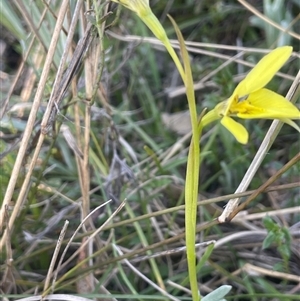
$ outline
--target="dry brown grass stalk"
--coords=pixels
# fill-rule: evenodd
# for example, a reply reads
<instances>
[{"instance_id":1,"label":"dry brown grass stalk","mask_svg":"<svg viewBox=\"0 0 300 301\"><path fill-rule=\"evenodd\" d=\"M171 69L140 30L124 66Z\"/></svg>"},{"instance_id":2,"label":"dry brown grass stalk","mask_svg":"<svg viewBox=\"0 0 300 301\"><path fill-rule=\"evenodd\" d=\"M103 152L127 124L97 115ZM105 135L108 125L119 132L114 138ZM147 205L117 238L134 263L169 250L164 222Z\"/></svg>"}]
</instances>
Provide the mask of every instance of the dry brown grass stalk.
<instances>
[{"instance_id":1,"label":"dry brown grass stalk","mask_svg":"<svg viewBox=\"0 0 300 301\"><path fill-rule=\"evenodd\" d=\"M10 179L2 205L0 212L0 227L2 230L4 219L4 212L5 208L9 203L12 197L14 190L26 152L30 140L37 114L43 95L48 76L53 60L55 50L61 30L66 12L69 4L67 0L64 0L61 5L52 38L46 58L44 66L30 113L25 131L23 136ZM21 207L24 202L30 181L32 171L36 163L40 149L44 139L44 135L40 135L39 141L37 145L21 189L12 213L9 220L9 225L10 229L13 229L14 222L20 212ZM7 231L5 231L0 242L0 250L2 250L6 239ZM44 116L43 122L49 118L50 112Z\"/></svg>"}]
</instances>

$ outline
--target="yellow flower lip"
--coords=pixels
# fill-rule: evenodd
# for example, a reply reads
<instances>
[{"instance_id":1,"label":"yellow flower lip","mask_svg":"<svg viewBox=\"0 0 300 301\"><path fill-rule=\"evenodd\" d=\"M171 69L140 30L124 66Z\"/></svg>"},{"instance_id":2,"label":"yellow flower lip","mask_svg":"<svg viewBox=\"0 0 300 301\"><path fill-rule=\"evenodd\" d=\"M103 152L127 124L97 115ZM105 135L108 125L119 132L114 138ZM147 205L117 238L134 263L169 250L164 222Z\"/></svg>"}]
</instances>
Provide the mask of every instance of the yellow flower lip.
<instances>
[{"instance_id":1,"label":"yellow flower lip","mask_svg":"<svg viewBox=\"0 0 300 301\"><path fill-rule=\"evenodd\" d=\"M284 46L275 49L261 59L257 64L237 86L232 94L227 100L220 103L214 108L214 114L209 112L202 120L204 126L212 121L212 116L221 118L221 122L235 137L239 142L245 144L248 140L248 133L244 127L233 120L230 116L236 116L245 119L256 119L260 118L269 119L278 119L292 126L300 132L300 128L290 119L300 119L300 113L298 108L282 96L274 92L264 88L289 58L292 52L292 46Z\"/></svg>"}]
</instances>

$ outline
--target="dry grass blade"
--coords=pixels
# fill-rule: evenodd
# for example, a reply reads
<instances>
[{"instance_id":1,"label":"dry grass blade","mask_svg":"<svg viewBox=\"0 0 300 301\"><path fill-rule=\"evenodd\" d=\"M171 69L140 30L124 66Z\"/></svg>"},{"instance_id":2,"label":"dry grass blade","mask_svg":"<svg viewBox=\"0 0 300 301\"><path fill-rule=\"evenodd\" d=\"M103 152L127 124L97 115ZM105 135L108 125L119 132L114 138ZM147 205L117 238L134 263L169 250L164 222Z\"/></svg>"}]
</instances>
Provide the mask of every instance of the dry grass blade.
<instances>
[{"instance_id":1,"label":"dry grass blade","mask_svg":"<svg viewBox=\"0 0 300 301\"><path fill-rule=\"evenodd\" d=\"M5 207L8 205L12 197L14 190L20 171L21 167L27 148L32 132L36 117L44 91L47 79L53 59L55 50L58 40L63 23L64 17L68 7L68 1L64 0L61 6L50 45L47 54L44 66L30 113L27 124L15 163L2 205L0 212L0 229L3 229L4 213ZM38 155L39 149L37 148L26 177L25 179L17 201L9 221L9 225L12 230L14 222L19 214L28 186L33 168L35 165ZM0 250L2 250L6 237L7 233L5 230L0 242Z\"/></svg>"},{"instance_id":2,"label":"dry grass blade","mask_svg":"<svg viewBox=\"0 0 300 301\"><path fill-rule=\"evenodd\" d=\"M0 120L1 120L6 112L8 104L14 91L18 81L19 81L20 78L26 64L25 63L30 55L31 55L32 48L34 44L35 40L35 36L34 38L33 36L28 47L28 49L24 56L24 57L18 69L18 71L11 86L7 96L5 102L1 104L0 116Z\"/></svg>"},{"instance_id":3,"label":"dry grass blade","mask_svg":"<svg viewBox=\"0 0 300 301\"><path fill-rule=\"evenodd\" d=\"M56 115L59 109L60 102L61 102L63 97L82 61L83 56L86 50L92 41L93 37L91 34L92 24L89 24L84 35L80 40L77 45L69 65L63 74L65 64L72 42L80 11L83 0L77 2L76 8L73 16L64 51L56 77L53 89L48 103L47 110L44 116L41 126L41 130L44 135L47 134L49 129L52 125L55 120Z\"/></svg>"},{"instance_id":4,"label":"dry grass blade","mask_svg":"<svg viewBox=\"0 0 300 301\"><path fill-rule=\"evenodd\" d=\"M27 24L30 28L36 38L42 46L44 50L44 51L46 54L48 50L40 35L40 34L38 31L38 29L34 24L29 12L28 13L27 8L22 1L14 1L19 10L19 11L23 16Z\"/></svg>"},{"instance_id":5,"label":"dry grass blade","mask_svg":"<svg viewBox=\"0 0 300 301\"><path fill-rule=\"evenodd\" d=\"M236 214L242 210L261 193L269 186L281 176L285 172L300 161L300 152L295 156L274 175L268 180L252 194L247 198L247 200L232 211L228 218L228 221L232 220L232 218L237 215Z\"/></svg>"},{"instance_id":6,"label":"dry grass blade","mask_svg":"<svg viewBox=\"0 0 300 301\"><path fill-rule=\"evenodd\" d=\"M52 258L47 275L44 285L44 287L43 291L45 291L48 287L50 283L51 276L54 269L54 265L57 259L61 246L63 240L66 233L67 228L69 223L69 221L65 221L65 223L59 237L57 241L56 247L53 255Z\"/></svg>"},{"instance_id":7,"label":"dry grass blade","mask_svg":"<svg viewBox=\"0 0 300 301\"><path fill-rule=\"evenodd\" d=\"M180 247L173 249L172 249L165 251L159 252L152 255L142 256L132 259L131 262L139 262L145 260L149 260L147 259L153 258L170 255L173 254L184 252L186 251L186 246L182 246L184 247ZM195 248L201 248L209 246L210 244L214 244L217 242L213 240L211 241L209 241L201 243L197 243L195 246Z\"/></svg>"},{"instance_id":8,"label":"dry grass blade","mask_svg":"<svg viewBox=\"0 0 300 301\"><path fill-rule=\"evenodd\" d=\"M68 126L63 124L60 129L60 130L66 141L76 156L78 156L78 158L82 160L83 159L83 155L82 152L78 146L75 138L70 130Z\"/></svg>"},{"instance_id":9,"label":"dry grass blade","mask_svg":"<svg viewBox=\"0 0 300 301\"><path fill-rule=\"evenodd\" d=\"M179 299L171 295L164 290L144 275L136 268L126 259L124 259L120 262L123 262L136 274L142 279L147 282L147 283L158 291L163 295L167 297L171 300L176 301L180 301ZM123 253L120 248L116 245L113 245L113 247L122 257Z\"/></svg>"},{"instance_id":10,"label":"dry grass blade","mask_svg":"<svg viewBox=\"0 0 300 301\"><path fill-rule=\"evenodd\" d=\"M52 300L55 301L93 301L93 299L90 299L82 297L72 295L68 294L50 294L52 295L47 295L47 300L52 301ZM16 301L41 301L43 300L43 296L39 295L30 297L18 299L14 300Z\"/></svg>"},{"instance_id":11,"label":"dry grass blade","mask_svg":"<svg viewBox=\"0 0 300 301\"><path fill-rule=\"evenodd\" d=\"M53 289L57 276L58 271L59 273L59 269L60 269L65 256L72 242L81 228L83 227L85 222L97 211L104 206L105 206L112 201L110 200L106 202L97 207L93 210L90 213L90 214L83 219L80 224L75 231L72 236L69 240L62 254L56 270L56 273L53 282ZM69 261L76 256L79 252L79 250L78 249L77 253L73 254L73 258L69 258ZM89 242L85 242L86 245ZM82 249L84 246L83 244Z\"/></svg>"},{"instance_id":12,"label":"dry grass blade","mask_svg":"<svg viewBox=\"0 0 300 301\"><path fill-rule=\"evenodd\" d=\"M106 221L103 225L94 231L93 231L92 235L90 235L88 239L83 242L78 250L72 254L72 255L63 265L62 263L69 247L71 243L80 229L85 223L93 214L95 212L100 208L108 204L108 203L112 201L110 200L102 204L89 213L82 221L73 234L68 243L61 257L56 270L55 273L54 280L53 278L52 290L54 290L55 284L57 278L58 272L80 253L80 251L84 249L87 245L89 243L101 232L106 225L112 221L115 216L116 215L120 212L125 205L126 204L126 200L124 200L108 219Z\"/></svg>"},{"instance_id":13,"label":"dry grass blade","mask_svg":"<svg viewBox=\"0 0 300 301\"><path fill-rule=\"evenodd\" d=\"M256 266L251 264L247 264L241 269L244 271L245 271L250 274L255 273L258 275L263 275L278 278L283 280L292 281L296 282L297 284L299 281L299 276L297 275L293 275L276 271L273 271L259 267Z\"/></svg>"},{"instance_id":14,"label":"dry grass blade","mask_svg":"<svg viewBox=\"0 0 300 301\"><path fill-rule=\"evenodd\" d=\"M278 216L291 214L295 213L296 214L300 214L300 207L299 206L295 207L287 208L275 210L271 210L266 213L267 212L249 214L240 216L241 215L237 215L232 221L237 223L242 222L246 220L253 220L257 219L258 220L264 218L266 215L271 216Z\"/></svg>"}]
</instances>

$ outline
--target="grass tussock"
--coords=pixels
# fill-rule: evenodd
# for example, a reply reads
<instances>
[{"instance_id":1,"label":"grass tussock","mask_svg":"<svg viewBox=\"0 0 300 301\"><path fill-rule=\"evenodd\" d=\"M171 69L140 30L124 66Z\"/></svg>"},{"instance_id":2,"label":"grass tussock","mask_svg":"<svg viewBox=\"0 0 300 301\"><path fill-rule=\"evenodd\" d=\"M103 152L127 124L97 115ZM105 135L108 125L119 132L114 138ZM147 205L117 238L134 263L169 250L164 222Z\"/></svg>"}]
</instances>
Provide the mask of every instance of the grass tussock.
<instances>
[{"instance_id":1,"label":"grass tussock","mask_svg":"<svg viewBox=\"0 0 300 301\"><path fill-rule=\"evenodd\" d=\"M24 1L3 1L1 15L0 106L0 200L1 204L0 271L0 290L3 300L40 300L43 294L49 300L68 300L139 300L192 300L189 283L185 239L185 180L191 134L191 126L184 86L176 67L162 45L135 14L114 2L90 1ZM291 127L267 120L241 121L250 133L248 145L239 145L227 130L216 123L203 130L201 139L200 172L195 251L198 287L203 297L225 284L232 287L225 300L299 300L299 214L299 134ZM186 1L150 1L151 8L165 29L176 52L180 48L174 29L167 15L171 15L182 32L190 58L198 116L204 108L211 110L218 103L229 97L237 84L268 50L283 45L292 45L294 50L290 60L267 86L295 103L299 98L299 5L296 0L283 7L269 1ZM217 221L228 201L239 197L242 205L236 217L229 224Z\"/></svg>"}]
</instances>

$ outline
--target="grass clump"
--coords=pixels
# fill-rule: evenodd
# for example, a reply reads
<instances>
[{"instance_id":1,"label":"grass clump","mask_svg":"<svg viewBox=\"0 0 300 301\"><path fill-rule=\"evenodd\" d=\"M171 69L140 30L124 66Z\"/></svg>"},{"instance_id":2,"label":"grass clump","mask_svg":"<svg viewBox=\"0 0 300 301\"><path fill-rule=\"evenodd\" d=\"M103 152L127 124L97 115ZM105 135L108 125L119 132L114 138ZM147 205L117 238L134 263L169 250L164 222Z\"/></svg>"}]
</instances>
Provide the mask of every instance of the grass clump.
<instances>
[{"instance_id":1,"label":"grass clump","mask_svg":"<svg viewBox=\"0 0 300 301\"><path fill-rule=\"evenodd\" d=\"M14 48L22 58L16 70L8 62L9 52L5 54L1 71L1 161L0 165L1 233L1 295L13 301L28 296L53 295L67 294L75 300L80 295L88 299L113 300L197 300L198 289L205 300L297 300L296 289L299 275L297 247L299 210L299 135L294 129L284 126L280 133L276 129L268 134L273 143L263 161L255 160L271 122L262 120L242 122L250 133L247 146L241 146L225 128L215 124L202 130L200 157L197 152L198 118L205 106L210 111L220 102L229 97L237 85L268 50L275 47L274 33L269 37L269 26L281 23L259 7L259 15L246 1L202 1L199 5L187 0L174 2L170 5L161 1L150 5L168 36L173 55L183 53L175 65L162 45L141 21L144 15L137 15L113 3L90 1L69 5L67 1L47 5L42 1L29 2L28 7L3 1L7 9L2 11L2 25L10 39L2 40L9 49ZM292 3L285 15L289 21L284 37L289 36L289 45L295 48L290 60L267 87L295 102L298 96L299 42L295 29L299 22ZM231 223L219 223L217 219L228 201L238 197L245 205ZM253 177L248 191L233 194L254 161L260 167ZM183 41L178 30L166 17L170 14L185 38L188 55L184 53ZM195 106L187 103L184 83L190 93L195 93ZM193 225L187 218L187 204L192 199ZM254 15L267 25L262 26L250 19ZM194 274L193 297L189 289ZM283 32L277 27L278 43ZM187 252L195 250L187 263ZM189 124L192 115L193 135ZM192 170L194 177L190 183L189 175ZM200 178L196 178L201 161ZM192 72L187 76L189 61ZM88 11L90 21L83 15ZM51 102L57 103L49 111ZM185 240L189 233L193 240ZM188 271L194 261L192 273Z\"/></svg>"}]
</instances>

